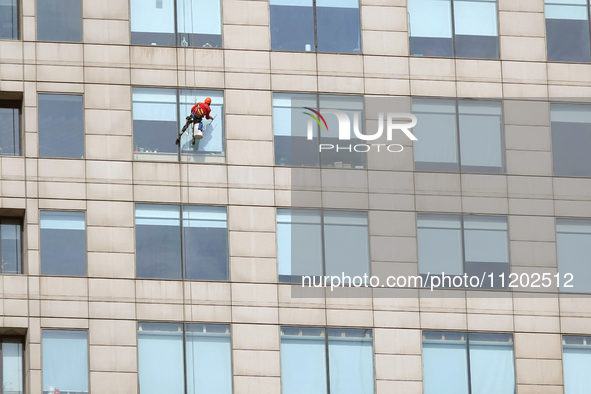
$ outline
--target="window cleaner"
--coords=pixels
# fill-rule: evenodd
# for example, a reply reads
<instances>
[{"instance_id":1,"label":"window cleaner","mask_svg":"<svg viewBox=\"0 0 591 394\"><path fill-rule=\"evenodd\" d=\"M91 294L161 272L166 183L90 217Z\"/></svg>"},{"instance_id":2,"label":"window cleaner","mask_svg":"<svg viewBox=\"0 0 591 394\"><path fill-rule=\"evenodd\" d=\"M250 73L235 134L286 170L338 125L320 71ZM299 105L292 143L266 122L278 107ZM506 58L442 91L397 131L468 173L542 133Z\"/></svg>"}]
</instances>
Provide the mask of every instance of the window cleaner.
<instances>
[{"instance_id":1,"label":"window cleaner","mask_svg":"<svg viewBox=\"0 0 591 394\"><path fill-rule=\"evenodd\" d=\"M175 142L178 146L180 143L180 139L183 133L188 129L189 125L193 124L193 134L192 145L194 145L196 139L203 139L203 131L204 129L202 121L203 117L207 119L213 119L210 115L211 110L210 106L212 99L208 97L204 100L204 103L199 102L192 107L190 115L186 117L186 124L184 125ZM196 123L198 126L196 129L194 126Z\"/></svg>"}]
</instances>

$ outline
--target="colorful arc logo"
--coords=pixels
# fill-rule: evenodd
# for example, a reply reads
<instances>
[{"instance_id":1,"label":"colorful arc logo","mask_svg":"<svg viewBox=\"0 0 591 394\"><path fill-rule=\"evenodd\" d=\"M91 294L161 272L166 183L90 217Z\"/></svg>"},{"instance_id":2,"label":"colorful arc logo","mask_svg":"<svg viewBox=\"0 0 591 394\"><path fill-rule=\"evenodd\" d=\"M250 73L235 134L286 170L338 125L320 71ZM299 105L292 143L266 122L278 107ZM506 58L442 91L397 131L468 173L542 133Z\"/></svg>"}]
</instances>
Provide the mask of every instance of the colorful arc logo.
<instances>
[{"instance_id":1,"label":"colorful arc logo","mask_svg":"<svg viewBox=\"0 0 591 394\"><path fill-rule=\"evenodd\" d=\"M325 126L327 131L328 131L328 127L326 122L324 118L319 112L307 107L303 107L306 109L310 111L311 111L318 116L318 117L306 112L302 112L305 114L313 118L318 124L320 128L321 130L322 128L322 124L320 123L320 119L321 119Z\"/></svg>"}]
</instances>

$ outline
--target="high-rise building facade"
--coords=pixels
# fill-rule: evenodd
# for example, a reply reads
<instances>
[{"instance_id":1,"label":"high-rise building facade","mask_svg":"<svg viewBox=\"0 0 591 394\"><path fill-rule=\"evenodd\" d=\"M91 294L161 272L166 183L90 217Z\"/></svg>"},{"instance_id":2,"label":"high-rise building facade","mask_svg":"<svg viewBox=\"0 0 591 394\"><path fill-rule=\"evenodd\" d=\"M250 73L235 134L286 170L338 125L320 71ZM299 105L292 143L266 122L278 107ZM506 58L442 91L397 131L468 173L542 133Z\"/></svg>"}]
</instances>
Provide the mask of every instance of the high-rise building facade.
<instances>
[{"instance_id":1,"label":"high-rise building facade","mask_svg":"<svg viewBox=\"0 0 591 394\"><path fill-rule=\"evenodd\" d=\"M591 53L589 0L0 0L0 394L136 394L391 394L579 394L591 392L591 116ZM418 122L410 129L417 140L386 126L375 144L357 135L342 142L335 111L345 114L369 136L381 122L392 123L387 113L412 114ZM204 138L193 144L190 134L174 142L192 106L210 96L212 120L204 120ZM336 277L373 275L378 282L355 289L331 289ZM300 289L306 281L324 280L322 287Z\"/></svg>"}]
</instances>

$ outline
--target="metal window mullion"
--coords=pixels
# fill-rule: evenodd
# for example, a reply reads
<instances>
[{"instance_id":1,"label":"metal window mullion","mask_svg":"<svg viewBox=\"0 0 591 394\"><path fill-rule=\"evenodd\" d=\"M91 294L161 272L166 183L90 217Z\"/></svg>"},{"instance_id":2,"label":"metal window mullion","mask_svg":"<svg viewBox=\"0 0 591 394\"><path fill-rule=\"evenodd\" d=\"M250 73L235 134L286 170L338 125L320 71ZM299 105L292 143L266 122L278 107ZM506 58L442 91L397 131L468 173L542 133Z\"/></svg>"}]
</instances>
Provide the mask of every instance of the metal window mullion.
<instances>
[{"instance_id":1,"label":"metal window mullion","mask_svg":"<svg viewBox=\"0 0 591 394\"><path fill-rule=\"evenodd\" d=\"M471 394L472 390L471 385L471 368L470 363L471 365L470 354L469 335L468 331L467 333L466 331L466 341L467 347L466 345L467 353L467 364L468 384L468 393Z\"/></svg>"},{"instance_id":2,"label":"metal window mullion","mask_svg":"<svg viewBox=\"0 0 591 394\"><path fill-rule=\"evenodd\" d=\"M180 114L180 97L179 90L177 87L176 92L176 100L177 122L177 133L179 132L180 128L181 119ZM180 164L181 161L181 142L179 141L177 153L177 159ZM187 132L190 134L189 126ZM175 32L175 38L177 34ZM182 221L181 223L181 229L182 227ZM176 16L176 12L175 10L175 14ZM175 15L175 19L176 21L176 17ZM175 30L176 32L176 28L175 26Z\"/></svg>"},{"instance_id":3,"label":"metal window mullion","mask_svg":"<svg viewBox=\"0 0 591 394\"><path fill-rule=\"evenodd\" d=\"M315 52L318 52L318 46L317 27L317 17L316 4L316 0L313 0L313 6L312 4L313 9L314 19L314 36L315 48Z\"/></svg>"},{"instance_id":4,"label":"metal window mullion","mask_svg":"<svg viewBox=\"0 0 591 394\"><path fill-rule=\"evenodd\" d=\"M182 325L183 335L182 334L183 340L183 359L184 381L184 394L188 394L188 383L189 383L187 379L187 366L186 339L186 327L187 323L183 323Z\"/></svg>"},{"instance_id":5,"label":"metal window mullion","mask_svg":"<svg viewBox=\"0 0 591 394\"><path fill-rule=\"evenodd\" d=\"M455 100L456 122L456 131L455 129L457 139L457 143L458 163L458 171L461 175L462 171L462 163L461 159L462 151L461 153L460 131L460 123L459 106L459 102L460 100L456 98Z\"/></svg>"},{"instance_id":6,"label":"metal window mullion","mask_svg":"<svg viewBox=\"0 0 591 394\"><path fill-rule=\"evenodd\" d=\"M322 143L321 136L322 128L321 125L318 129L318 160L319 164L318 166L320 170L322 167L322 157L320 149L320 144ZM316 108L320 113L320 103L319 98L320 94L316 94ZM322 234L324 233L322 230Z\"/></svg>"},{"instance_id":7,"label":"metal window mullion","mask_svg":"<svg viewBox=\"0 0 591 394\"><path fill-rule=\"evenodd\" d=\"M180 206L180 229L181 259L181 279L185 281L185 263L186 255L185 251L184 222L184 206L182 203Z\"/></svg>"},{"instance_id":8,"label":"metal window mullion","mask_svg":"<svg viewBox=\"0 0 591 394\"><path fill-rule=\"evenodd\" d=\"M178 6L177 4L177 0L173 0L174 6L173 5L174 13L174 25L175 23L174 30L174 39L175 47L179 46L178 45L178 23L177 10ZM180 0L178 1L182 1L184 0Z\"/></svg>"},{"instance_id":9,"label":"metal window mullion","mask_svg":"<svg viewBox=\"0 0 591 394\"><path fill-rule=\"evenodd\" d=\"M464 215L463 212L460 216L461 239L462 246L461 251L462 249L462 260L463 272L465 275L466 271L466 261L465 242L465 238L464 231L465 233L464 220Z\"/></svg>"},{"instance_id":10,"label":"metal window mullion","mask_svg":"<svg viewBox=\"0 0 591 394\"><path fill-rule=\"evenodd\" d=\"M328 331L328 327L324 327L325 333L325 350L326 354L325 359L326 357L326 363L327 389L327 393L330 394L330 371L329 352L329 348L328 341L329 343Z\"/></svg>"},{"instance_id":11,"label":"metal window mullion","mask_svg":"<svg viewBox=\"0 0 591 394\"><path fill-rule=\"evenodd\" d=\"M590 39L590 44L591 42L591 16L590 18L591 13L590 0L587 0L587 15L588 27Z\"/></svg>"},{"instance_id":12,"label":"metal window mullion","mask_svg":"<svg viewBox=\"0 0 591 394\"><path fill-rule=\"evenodd\" d=\"M452 57L455 58L456 56L456 45L455 22L454 1L455 0L448 0L450 1L451 15L452 38Z\"/></svg>"}]
</instances>

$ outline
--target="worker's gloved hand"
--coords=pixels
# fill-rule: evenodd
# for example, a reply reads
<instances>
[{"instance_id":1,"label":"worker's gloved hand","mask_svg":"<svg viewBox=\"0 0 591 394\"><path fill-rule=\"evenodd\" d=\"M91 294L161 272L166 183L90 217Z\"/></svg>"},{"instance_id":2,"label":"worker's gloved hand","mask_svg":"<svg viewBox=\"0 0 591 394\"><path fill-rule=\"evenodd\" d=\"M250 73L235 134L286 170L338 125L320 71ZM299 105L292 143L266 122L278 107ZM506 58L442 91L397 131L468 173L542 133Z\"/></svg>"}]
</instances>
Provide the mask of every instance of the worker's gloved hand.
<instances>
[{"instance_id":1,"label":"worker's gloved hand","mask_svg":"<svg viewBox=\"0 0 591 394\"><path fill-rule=\"evenodd\" d=\"M178 136L175 142L176 145L179 145L180 143L180 136Z\"/></svg>"}]
</instances>

